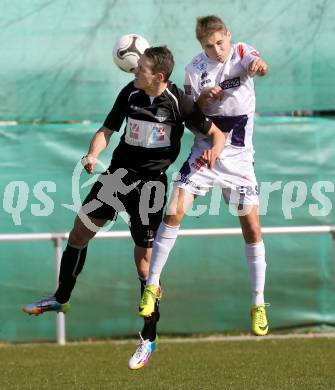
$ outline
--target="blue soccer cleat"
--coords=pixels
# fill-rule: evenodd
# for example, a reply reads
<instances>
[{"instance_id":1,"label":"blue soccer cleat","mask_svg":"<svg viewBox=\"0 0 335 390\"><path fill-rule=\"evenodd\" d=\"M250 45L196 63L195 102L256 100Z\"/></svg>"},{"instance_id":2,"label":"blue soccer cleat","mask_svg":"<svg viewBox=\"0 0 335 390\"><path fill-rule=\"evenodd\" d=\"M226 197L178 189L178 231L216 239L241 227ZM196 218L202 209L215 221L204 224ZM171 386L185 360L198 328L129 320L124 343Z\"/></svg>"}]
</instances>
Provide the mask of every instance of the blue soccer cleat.
<instances>
[{"instance_id":1,"label":"blue soccer cleat","mask_svg":"<svg viewBox=\"0 0 335 390\"><path fill-rule=\"evenodd\" d=\"M66 313L70 308L70 304L68 303L60 304L62 303L57 302L56 298L54 296L47 298L46 298L36 302L34 302L23 307L22 310L26 313L30 315L39 315L45 313L43 312L51 311Z\"/></svg>"}]
</instances>

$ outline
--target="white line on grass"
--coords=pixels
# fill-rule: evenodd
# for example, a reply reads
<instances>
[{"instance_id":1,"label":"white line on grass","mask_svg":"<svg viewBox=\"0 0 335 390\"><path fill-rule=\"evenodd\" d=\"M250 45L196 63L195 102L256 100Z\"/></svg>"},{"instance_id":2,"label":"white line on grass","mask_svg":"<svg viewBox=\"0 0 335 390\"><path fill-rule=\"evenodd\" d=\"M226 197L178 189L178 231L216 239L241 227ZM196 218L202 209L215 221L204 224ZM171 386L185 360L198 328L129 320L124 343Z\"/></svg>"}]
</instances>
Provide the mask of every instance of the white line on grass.
<instances>
[{"instance_id":1,"label":"white line on grass","mask_svg":"<svg viewBox=\"0 0 335 390\"><path fill-rule=\"evenodd\" d=\"M194 337L163 337L165 336L159 338L159 343L191 343L210 342L233 341L251 341L249 340L258 341L266 340L287 339L302 339L325 338L335 338L335 332L333 333L308 333L300 334L296 333L288 334L272 334L265 336L243 335L230 336L218 335L214 336ZM73 344L94 343L105 343L120 344L133 343L138 341L138 339L126 339L124 340L107 340L103 341L101 340L95 341L71 342L67 343L73 345Z\"/></svg>"},{"instance_id":2,"label":"white line on grass","mask_svg":"<svg viewBox=\"0 0 335 390\"><path fill-rule=\"evenodd\" d=\"M213 342L245 341L264 341L269 340L294 339L335 338L335 332L333 333L305 333L301 334L297 333L285 334L272 334L265 336L241 335L232 336L218 335L199 337L160 337L159 343L190 343ZM135 343L139 340L134 338L135 339L113 340L109 339L105 340L91 340L73 341L69 341L65 344L68 346L81 345L106 344L120 344ZM45 342L37 343L24 343L20 344L4 343L0 343L0 348L24 346L51 345L58 347L56 343Z\"/></svg>"}]
</instances>

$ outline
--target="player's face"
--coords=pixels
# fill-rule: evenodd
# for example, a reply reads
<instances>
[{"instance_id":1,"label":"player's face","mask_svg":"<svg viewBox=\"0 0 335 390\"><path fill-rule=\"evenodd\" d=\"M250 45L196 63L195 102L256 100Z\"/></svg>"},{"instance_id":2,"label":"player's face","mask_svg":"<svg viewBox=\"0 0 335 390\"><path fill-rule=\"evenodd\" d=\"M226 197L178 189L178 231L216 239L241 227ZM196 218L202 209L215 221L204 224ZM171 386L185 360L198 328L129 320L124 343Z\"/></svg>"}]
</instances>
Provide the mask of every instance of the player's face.
<instances>
[{"instance_id":1,"label":"player's face","mask_svg":"<svg viewBox=\"0 0 335 390\"><path fill-rule=\"evenodd\" d=\"M157 82L157 75L155 75L152 71L152 63L150 59L149 59L144 55L142 55L139 60L138 62L138 66L135 70L134 73L135 75L134 86L145 91L150 91L150 90Z\"/></svg>"},{"instance_id":2,"label":"player's face","mask_svg":"<svg viewBox=\"0 0 335 390\"><path fill-rule=\"evenodd\" d=\"M212 60L217 61L222 63L226 61L231 49L231 36L230 32L224 33L224 31L218 31L206 37L201 40L201 44L207 56Z\"/></svg>"}]
</instances>

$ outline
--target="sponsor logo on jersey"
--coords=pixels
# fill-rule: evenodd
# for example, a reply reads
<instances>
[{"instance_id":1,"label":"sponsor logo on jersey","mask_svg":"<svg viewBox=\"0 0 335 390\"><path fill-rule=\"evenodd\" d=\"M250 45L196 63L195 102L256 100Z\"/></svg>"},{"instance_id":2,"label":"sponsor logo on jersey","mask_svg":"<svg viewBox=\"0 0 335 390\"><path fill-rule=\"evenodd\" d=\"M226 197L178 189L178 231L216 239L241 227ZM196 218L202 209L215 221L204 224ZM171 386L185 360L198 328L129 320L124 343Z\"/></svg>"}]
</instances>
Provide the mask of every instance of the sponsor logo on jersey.
<instances>
[{"instance_id":1,"label":"sponsor logo on jersey","mask_svg":"<svg viewBox=\"0 0 335 390\"><path fill-rule=\"evenodd\" d=\"M196 66L198 70L199 69L201 71L205 71L207 67L207 63L203 62L201 63L200 63Z\"/></svg>"},{"instance_id":2,"label":"sponsor logo on jersey","mask_svg":"<svg viewBox=\"0 0 335 390\"><path fill-rule=\"evenodd\" d=\"M182 174L174 181L176 182L180 182L190 186L199 191L203 190L202 189L202 187L191 181L188 177L183 174Z\"/></svg>"},{"instance_id":3,"label":"sponsor logo on jersey","mask_svg":"<svg viewBox=\"0 0 335 390\"><path fill-rule=\"evenodd\" d=\"M223 90L232 88L239 87L240 85L240 77L235 77L235 78L222 81L219 85Z\"/></svg>"},{"instance_id":4,"label":"sponsor logo on jersey","mask_svg":"<svg viewBox=\"0 0 335 390\"><path fill-rule=\"evenodd\" d=\"M236 191L240 193L242 195L246 195L251 196L249 195L254 195L258 196L259 194L259 190L257 184L255 187L249 186L238 186L236 187Z\"/></svg>"},{"instance_id":5,"label":"sponsor logo on jersey","mask_svg":"<svg viewBox=\"0 0 335 390\"><path fill-rule=\"evenodd\" d=\"M207 166L206 165L205 161L199 158L196 158L194 162L191 163L191 166L198 171L200 171L201 172L203 167Z\"/></svg>"},{"instance_id":6,"label":"sponsor logo on jersey","mask_svg":"<svg viewBox=\"0 0 335 390\"><path fill-rule=\"evenodd\" d=\"M258 53L256 50L254 50L249 53L252 55L258 57L260 57L259 51Z\"/></svg>"},{"instance_id":7,"label":"sponsor logo on jersey","mask_svg":"<svg viewBox=\"0 0 335 390\"><path fill-rule=\"evenodd\" d=\"M169 115L169 110L168 110L164 108L158 108L158 109L156 113L155 117L159 122L163 122L168 119Z\"/></svg>"},{"instance_id":8,"label":"sponsor logo on jersey","mask_svg":"<svg viewBox=\"0 0 335 390\"><path fill-rule=\"evenodd\" d=\"M132 118L128 118L128 122L126 128L125 138L125 142L130 145L151 148L167 147L171 145L170 140L171 130L171 126L166 124L146 121L136 120Z\"/></svg>"},{"instance_id":9,"label":"sponsor logo on jersey","mask_svg":"<svg viewBox=\"0 0 335 390\"><path fill-rule=\"evenodd\" d=\"M129 107L136 112L134 113L138 113L146 115L150 117L154 118L160 122L163 122L167 120L169 116L169 110L164 108L158 108L155 116L151 111L147 109L142 107L139 107L132 105Z\"/></svg>"},{"instance_id":10,"label":"sponsor logo on jersey","mask_svg":"<svg viewBox=\"0 0 335 390\"><path fill-rule=\"evenodd\" d=\"M139 136L139 125L136 123L130 123L129 128L129 138L133 139L134 140L138 140Z\"/></svg>"},{"instance_id":11,"label":"sponsor logo on jersey","mask_svg":"<svg viewBox=\"0 0 335 390\"><path fill-rule=\"evenodd\" d=\"M250 50L250 54L257 57L260 57L260 53L255 49L251 46L249 45L247 45L248 49Z\"/></svg>"},{"instance_id":12,"label":"sponsor logo on jersey","mask_svg":"<svg viewBox=\"0 0 335 390\"><path fill-rule=\"evenodd\" d=\"M200 77L201 81L200 84L202 87L207 84L211 82L211 79L207 79L208 75L208 73L209 72L205 71L203 72L202 72Z\"/></svg>"},{"instance_id":13,"label":"sponsor logo on jersey","mask_svg":"<svg viewBox=\"0 0 335 390\"><path fill-rule=\"evenodd\" d=\"M209 74L205 71L206 72L202 72L200 78L201 76L201 80L205 79L208 75Z\"/></svg>"},{"instance_id":14,"label":"sponsor logo on jersey","mask_svg":"<svg viewBox=\"0 0 335 390\"><path fill-rule=\"evenodd\" d=\"M164 127L160 126L158 124L154 126L152 132L152 140L155 142L159 142L164 141L165 137L165 131Z\"/></svg>"},{"instance_id":15,"label":"sponsor logo on jersey","mask_svg":"<svg viewBox=\"0 0 335 390\"><path fill-rule=\"evenodd\" d=\"M207 79L202 81L201 81L200 85L203 87L205 85L211 82L211 79Z\"/></svg>"},{"instance_id":16,"label":"sponsor logo on jersey","mask_svg":"<svg viewBox=\"0 0 335 390\"><path fill-rule=\"evenodd\" d=\"M245 52L244 53L244 48L242 44L239 44L237 48L240 56L241 58L242 59L243 59Z\"/></svg>"},{"instance_id":17,"label":"sponsor logo on jersey","mask_svg":"<svg viewBox=\"0 0 335 390\"><path fill-rule=\"evenodd\" d=\"M202 60L201 56L198 56L192 63L193 66L197 66Z\"/></svg>"}]
</instances>

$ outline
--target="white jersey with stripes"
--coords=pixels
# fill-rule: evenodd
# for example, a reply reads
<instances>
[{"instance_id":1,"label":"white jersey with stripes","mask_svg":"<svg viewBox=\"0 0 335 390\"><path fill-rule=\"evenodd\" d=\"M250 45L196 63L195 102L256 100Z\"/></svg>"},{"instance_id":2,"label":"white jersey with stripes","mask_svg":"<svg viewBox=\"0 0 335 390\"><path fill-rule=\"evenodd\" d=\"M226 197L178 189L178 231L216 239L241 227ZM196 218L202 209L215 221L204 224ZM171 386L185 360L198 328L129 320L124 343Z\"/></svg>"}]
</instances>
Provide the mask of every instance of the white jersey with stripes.
<instances>
[{"instance_id":1,"label":"white jersey with stripes","mask_svg":"<svg viewBox=\"0 0 335 390\"><path fill-rule=\"evenodd\" d=\"M255 95L253 79L248 70L249 66L255 59L259 57L259 53L252 47L244 43L233 44L226 62L222 63L209 59L205 53L203 52L194 57L191 62L186 68L185 83L185 93L192 96L193 100L196 101L203 90L219 85L225 92L221 100L215 99L208 105L204 111L205 115L212 119L215 124L223 131L228 132L228 138L226 143L238 148L253 150L252 138L253 130L253 124L255 109ZM197 133L197 138L202 139L203 135Z\"/></svg>"}]
</instances>

